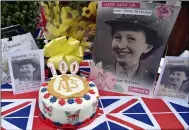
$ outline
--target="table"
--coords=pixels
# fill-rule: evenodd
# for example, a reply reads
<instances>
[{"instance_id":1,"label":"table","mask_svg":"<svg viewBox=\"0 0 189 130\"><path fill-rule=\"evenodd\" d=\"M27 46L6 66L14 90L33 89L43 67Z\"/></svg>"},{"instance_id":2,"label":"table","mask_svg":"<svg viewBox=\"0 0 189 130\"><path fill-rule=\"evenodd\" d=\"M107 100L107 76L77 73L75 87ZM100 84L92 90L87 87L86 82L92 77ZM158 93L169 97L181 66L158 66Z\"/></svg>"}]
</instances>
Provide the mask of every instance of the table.
<instances>
[{"instance_id":1,"label":"table","mask_svg":"<svg viewBox=\"0 0 189 130\"><path fill-rule=\"evenodd\" d=\"M152 130L162 129L165 130L170 129L180 130L185 129L189 129L189 108L188 104L184 105L177 102L172 101L172 102L160 99L153 99L143 98L122 94L100 90L100 99L99 103L100 111L98 116L93 123L81 129L86 130L121 130L134 129L145 130L143 129ZM48 130L54 130L52 128L42 122L38 116L39 110L37 103L38 92L34 92L17 95L12 95L12 88L11 84L5 84L1 86L1 94L2 98L1 103L2 110L1 114L2 116L1 120L2 124L1 128L2 130L15 128L19 129Z\"/></svg>"}]
</instances>

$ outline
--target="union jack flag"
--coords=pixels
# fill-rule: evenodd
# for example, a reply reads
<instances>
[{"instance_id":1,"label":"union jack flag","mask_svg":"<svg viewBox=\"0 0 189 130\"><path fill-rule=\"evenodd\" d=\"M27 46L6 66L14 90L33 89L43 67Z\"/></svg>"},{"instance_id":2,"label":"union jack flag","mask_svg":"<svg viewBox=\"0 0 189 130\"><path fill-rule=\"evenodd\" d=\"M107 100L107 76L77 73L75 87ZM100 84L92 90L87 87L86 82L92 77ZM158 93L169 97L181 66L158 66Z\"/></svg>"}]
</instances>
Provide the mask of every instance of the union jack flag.
<instances>
[{"instance_id":1,"label":"union jack flag","mask_svg":"<svg viewBox=\"0 0 189 130\"><path fill-rule=\"evenodd\" d=\"M90 64L91 60L84 60L80 63L79 67L79 71L81 76L88 78L90 74Z\"/></svg>"},{"instance_id":2,"label":"union jack flag","mask_svg":"<svg viewBox=\"0 0 189 130\"><path fill-rule=\"evenodd\" d=\"M35 104L36 100L34 99L2 99L1 102L1 122L2 124L1 129L3 130L7 129L5 130L21 130L32 129L33 120L34 114Z\"/></svg>"},{"instance_id":3,"label":"union jack flag","mask_svg":"<svg viewBox=\"0 0 189 130\"><path fill-rule=\"evenodd\" d=\"M89 125L79 129L84 130L125 130L129 129L146 130L157 130L161 129L164 130L173 129L178 130L189 129L189 105L185 104L175 101L171 101L159 99L155 99L143 98L132 96L125 96L127 95L112 92L102 91L100 90L99 113L96 119ZM31 129L31 127L27 126L27 123L20 123L23 117L27 118L27 115L23 116L24 113L27 113L24 108L24 106L17 110L19 111L14 113L18 114L18 115L10 117L11 113L6 114L5 107L11 105L19 106L18 102L26 103L33 98L38 98L38 92L27 93L13 96L11 91L5 91L7 86L7 90L12 88L10 84L5 85L0 87L4 89L2 92L2 101L7 103L1 104L2 108L2 115L3 115L1 120L3 129L9 129L7 122L15 126L11 129L16 128L23 129L28 128L26 129ZM33 117L33 122L32 129L39 130L44 130L42 129L51 130L55 129L46 124L38 117L39 113L39 108L36 103L36 106L34 116L31 113L32 113L30 108L30 113ZM11 119L13 120L20 119L20 121L14 122L8 121L4 119ZM25 105L26 109L30 103ZM22 124L26 126L18 126Z\"/></svg>"},{"instance_id":4,"label":"union jack flag","mask_svg":"<svg viewBox=\"0 0 189 130\"><path fill-rule=\"evenodd\" d=\"M107 130L120 130L125 129L123 130L132 129L148 130L171 129L178 129L176 130L185 129L189 130L189 108L188 104L185 105L174 102L164 101L160 99L150 99L131 96L101 96L100 99L99 105L100 107L101 113L95 121L90 125L81 129L85 130L88 129L96 130L100 129Z\"/></svg>"}]
</instances>

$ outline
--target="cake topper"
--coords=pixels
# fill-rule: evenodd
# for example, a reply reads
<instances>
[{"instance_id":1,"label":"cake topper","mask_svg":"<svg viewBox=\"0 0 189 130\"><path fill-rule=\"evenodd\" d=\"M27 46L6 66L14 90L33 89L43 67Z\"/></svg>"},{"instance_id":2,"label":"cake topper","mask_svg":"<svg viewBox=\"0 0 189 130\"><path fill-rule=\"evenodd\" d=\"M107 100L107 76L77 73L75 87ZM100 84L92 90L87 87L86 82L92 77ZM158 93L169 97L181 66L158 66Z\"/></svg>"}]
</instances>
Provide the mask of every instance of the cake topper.
<instances>
[{"instance_id":1,"label":"cake topper","mask_svg":"<svg viewBox=\"0 0 189 130\"><path fill-rule=\"evenodd\" d=\"M50 69L53 76L53 77L57 76L57 73L53 64L54 63L49 62L48 64L47 62L47 65Z\"/></svg>"},{"instance_id":2,"label":"cake topper","mask_svg":"<svg viewBox=\"0 0 189 130\"><path fill-rule=\"evenodd\" d=\"M68 70L68 66L64 60L62 60L59 64L59 70L63 76L64 75L66 74Z\"/></svg>"},{"instance_id":3,"label":"cake topper","mask_svg":"<svg viewBox=\"0 0 189 130\"><path fill-rule=\"evenodd\" d=\"M69 68L70 72L72 75L76 75L79 69L79 63L78 62L74 60L70 65L71 66L67 66L69 65L63 60L59 63L59 70L63 76L64 75L67 73L68 69ZM57 76L57 73L53 63L49 62L48 64L47 62L47 65L50 69L53 76L53 77Z\"/></svg>"}]
</instances>

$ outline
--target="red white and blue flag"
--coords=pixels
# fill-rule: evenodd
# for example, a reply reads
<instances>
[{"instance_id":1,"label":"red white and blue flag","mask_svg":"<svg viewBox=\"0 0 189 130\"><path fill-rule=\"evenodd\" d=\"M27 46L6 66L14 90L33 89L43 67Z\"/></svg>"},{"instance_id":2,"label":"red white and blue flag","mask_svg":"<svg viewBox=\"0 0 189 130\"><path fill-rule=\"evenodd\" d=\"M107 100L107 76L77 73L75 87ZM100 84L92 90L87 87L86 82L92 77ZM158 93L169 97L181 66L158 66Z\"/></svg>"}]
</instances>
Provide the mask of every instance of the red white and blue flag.
<instances>
[{"instance_id":1,"label":"red white and blue flag","mask_svg":"<svg viewBox=\"0 0 189 130\"><path fill-rule=\"evenodd\" d=\"M21 130L32 129L33 120L35 107L36 101L36 99L2 99L1 102L1 130Z\"/></svg>"},{"instance_id":2,"label":"red white and blue flag","mask_svg":"<svg viewBox=\"0 0 189 130\"><path fill-rule=\"evenodd\" d=\"M81 129L101 130L99 129L108 130L118 130L137 129L144 130L175 129L179 130L182 129L189 129L189 107L186 103L186 105L182 105L177 103L172 102L164 101L160 99L152 99L142 98L131 96L101 96L100 100L99 105L103 111L97 118L93 124Z\"/></svg>"},{"instance_id":3,"label":"red white and blue flag","mask_svg":"<svg viewBox=\"0 0 189 130\"><path fill-rule=\"evenodd\" d=\"M178 130L189 129L189 104L182 104L178 102L174 101L170 101L158 99L153 99L143 98L132 96L125 96L124 94L112 93L114 92L99 91L101 96L100 97L99 106L100 108L98 117L89 125L80 129L83 130L120 130L124 129L125 130L129 129L150 130L155 130L160 129L164 130L173 129ZM39 129L47 129L53 130L53 128L49 126L42 122L40 118L38 117L39 113L39 109L36 103L35 111L33 116L32 113L32 105L29 110L29 106L30 104L34 103L32 98L38 99L38 92L29 93L12 96L12 92L10 83L0 87L3 88L2 95L2 101L1 105L2 109L2 120L1 118L2 125L1 129L9 129L10 126L15 126L11 128L28 129L32 128L36 130ZM15 108L15 107L19 105L18 110L15 111L10 108ZM28 122L32 122L33 118L33 125L28 125ZM19 104L25 104L20 107ZM27 104L30 100L32 103ZM31 114L28 117L28 112ZM10 119L14 120L16 121L10 121ZM4 91L7 89L9 91ZM4 110L8 110L7 112ZM25 119L26 121L22 121Z\"/></svg>"},{"instance_id":4,"label":"red white and blue flag","mask_svg":"<svg viewBox=\"0 0 189 130\"><path fill-rule=\"evenodd\" d=\"M79 67L79 71L81 76L88 78L90 75L90 64L91 60L84 60L80 63Z\"/></svg>"}]
</instances>

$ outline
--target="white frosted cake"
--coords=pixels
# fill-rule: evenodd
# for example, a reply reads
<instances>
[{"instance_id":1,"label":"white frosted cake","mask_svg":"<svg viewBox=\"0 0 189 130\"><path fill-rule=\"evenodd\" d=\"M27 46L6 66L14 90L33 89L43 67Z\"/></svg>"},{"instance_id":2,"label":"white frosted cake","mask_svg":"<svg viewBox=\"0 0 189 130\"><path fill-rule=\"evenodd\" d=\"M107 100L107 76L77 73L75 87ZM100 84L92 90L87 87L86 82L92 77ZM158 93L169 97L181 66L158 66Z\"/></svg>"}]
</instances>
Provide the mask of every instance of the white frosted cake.
<instances>
[{"instance_id":1,"label":"white frosted cake","mask_svg":"<svg viewBox=\"0 0 189 130\"><path fill-rule=\"evenodd\" d=\"M47 119L55 125L57 126L61 126L70 124L74 126L80 125L93 117L94 117L98 107L98 103L99 95L98 90L96 86L92 81L88 81L84 78L80 77L76 75L70 75L66 74L68 75L60 75L52 78L50 81L43 83L40 89L39 94L39 107L41 112L44 119Z\"/></svg>"}]
</instances>

